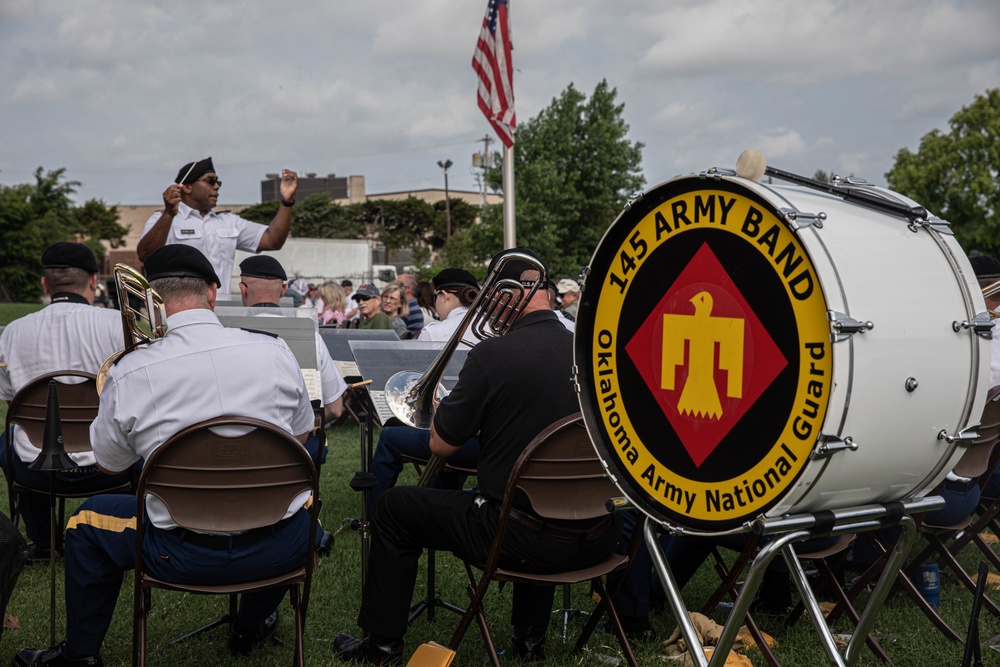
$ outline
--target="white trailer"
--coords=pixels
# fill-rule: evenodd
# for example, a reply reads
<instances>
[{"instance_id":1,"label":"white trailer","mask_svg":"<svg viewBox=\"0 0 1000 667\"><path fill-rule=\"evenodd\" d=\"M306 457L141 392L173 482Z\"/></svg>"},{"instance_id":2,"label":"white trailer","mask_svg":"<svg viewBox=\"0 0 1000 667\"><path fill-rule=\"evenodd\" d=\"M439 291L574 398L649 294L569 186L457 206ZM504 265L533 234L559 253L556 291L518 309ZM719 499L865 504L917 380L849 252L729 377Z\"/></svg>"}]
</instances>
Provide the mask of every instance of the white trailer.
<instances>
[{"instance_id":1,"label":"white trailer","mask_svg":"<svg viewBox=\"0 0 1000 667\"><path fill-rule=\"evenodd\" d=\"M334 239L288 238L281 250L261 253L273 256L282 264L290 281L300 278L311 284L348 279L356 286L366 283L374 284L380 288L396 279L396 268L391 265L373 265L372 260L372 243L366 240ZM237 250L236 254L235 267L231 288L234 294L239 294L239 263L254 253Z\"/></svg>"}]
</instances>

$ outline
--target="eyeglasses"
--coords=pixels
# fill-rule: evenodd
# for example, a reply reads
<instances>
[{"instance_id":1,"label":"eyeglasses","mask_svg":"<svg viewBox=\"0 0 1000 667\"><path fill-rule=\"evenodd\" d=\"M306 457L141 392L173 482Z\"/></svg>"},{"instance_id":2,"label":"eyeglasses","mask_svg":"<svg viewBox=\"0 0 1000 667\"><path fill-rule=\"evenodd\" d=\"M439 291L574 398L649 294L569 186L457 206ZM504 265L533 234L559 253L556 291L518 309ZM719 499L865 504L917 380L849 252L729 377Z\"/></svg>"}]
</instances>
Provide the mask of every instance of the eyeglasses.
<instances>
[{"instance_id":1,"label":"eyeglasses","mask_svg":"<svg viewBox=\"0 0 1000 667\"><path fill-rule=\"evenodd\" d=\"M396 296L385 296L384 298L383 296L383 301L390 302L398 302L401 300Z\"/></svg>"},{"instance_id":2,"label":"eyeglasses","mask_svg":"<svg viewBox=\"0 0 1000 667\"><path fill-rule=\"evenodd\" d=\"M214 187L217 185L221 187L222 181L216 177L212 176L204 179L198 179L202 182L206 184L210 187Z\"/></svg>"}]
</instances>

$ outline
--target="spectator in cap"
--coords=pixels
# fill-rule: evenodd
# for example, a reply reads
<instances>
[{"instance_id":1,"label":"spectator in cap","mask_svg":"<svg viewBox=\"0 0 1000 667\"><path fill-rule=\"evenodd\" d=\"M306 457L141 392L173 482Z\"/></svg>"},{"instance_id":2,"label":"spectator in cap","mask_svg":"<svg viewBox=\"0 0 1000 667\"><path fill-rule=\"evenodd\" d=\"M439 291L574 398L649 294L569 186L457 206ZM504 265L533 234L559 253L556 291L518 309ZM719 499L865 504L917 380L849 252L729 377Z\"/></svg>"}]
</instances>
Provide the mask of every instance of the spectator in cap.
<instances>
[{"instance_id":1,"label":"spectator in cap","mask_svg":"<svg viewBox=\"0 0 1000 667\"><path fill-rule=\"evenodd\" d=\"M42 375L63 370L97 374L104 361L125 345L120 314L114 311L93 306L98 269L94 253L81 243L61 242L48 247L42 255L42 285L51 302L41 310L12 321L0 335L0 400L10 401L25 386ZM42 442L31 442L21 427L13 426L14 455L9 463L5 454L7 431L0 433L0 464L7 478L40 492L20 494L16 497L24 529L32 546L32 557L48 561L50 545L48 500L49 474L31 471L27 467L38 457ZM60 493L101 491L130 481L130 472L124 472L111 478L98 471L87 473L76 470L55 473L55 490ZM74 463L81 467L93 467L95 460L92 452L69 453ZM66 382L80 382L80 378L68 378Z\"/></svg>"},{"instance_id":2,"label":"spectator in cap","mask_svg":"<svg viewBox=\"0 0 1000 667\"><path fill-rule=\"evenodd\" d=\"M358 328L363 329L394 329L390 319L382 310L381 303L381 294L377 288L369 284L363 284L356 291L354 297L358 304L361 319Z\"/></svg>"},{"instance_id":3,"label":"spectator in cap","mask_svg":"<svg viewBox=\"0 0 1000 667\"><path fill-rule=\"evenodd\" d=\"M578 300L580 293L580 289L579 285L575 280L569 279L563 279L557 282L556 288L561 304L561 309L564 316L571 321L575 321L579 306Z\"/></svg>"},{"instance_id":4,"label":"spectator in cap","mask_svg":"<svg viewBox=\"0 0 1000 667\"><path fill-rule=\"evenodd\" d=\"M169 244L185 244L199 249L209 260L222 280L219 290L222 294L229 294L236 249L257 253L266 250L279 250L289 234L298 183L295 171L283 169L280 184L281 203L270 225L264 225L250 221L228 211L213 211L217 203L221 184L212 162L212 157L183 165L174 182L163 193L164 210L155 213L146 221L141 238L136 248L139 259L144 262L152 251Z\"/></svg>"},{"instance_id":5,"label":"spectator in cap","mask_svg":"<svg viewBox=\"0 0 1000 667\"><path fill-rule=\"evenodd\" d=\"M102 392L98 414L90 429L97 465L108 472L120 472L147 458L170 437L191 425L223 415L261 419L303 442L314 427L314 414L299 366L286 344L273 336L222 326L213 311L218 288L218 276L206 257L190 245L166 245L150 253L144 265L152 287L162 296L167 314L167 333L153 345L127 354L111 368ZM89 498L71 519L65 538L66 641L44 650L24 649L11 662L17 666L103 665L99 652L110 626L124 574L134 563L136 496L108 494ZM179 530L164 506L152 494L145 499L147 528L143 547L156 556L145 561L152 576L174 582L225 584L267 577L297 568L305 562L310 521L304 498L288 507L286 518L240 549L231 548L232 536ZM245 655L267 643L277 627L277 608L286 591L280 589L244 594L230 629L228 648L233 655Z\"/></svg>"},{"instance_id":6,"label":"spectator in cap","mask_svg":"<svg viewBox=\"0 0 1000 667\"><path fill-rule=\"evenodd\" d=\"M548 280L547 291L549 295L549 301L550 307L555 313L561 324L570 332L575 332L575 321L566 316L562 310L560 310L557 299L557 284L550 280Z\"/></svg>"},{"instance_id":7,"label":"spectator in cap","mask_svg":"<svg viewBox=\"0 0 1000 667\"><path fill-rule=\"evenodd\" d=\"M286 292L286 272L276 258L266 255L247 257L240 265L241 277L240 288L243 305L258 310L260 316L281 316L271 310L279 307L279 301ZM337 369L318 330L315 335L316 343L316 366L320 379L321 403L324 407L322 420L324 424L332 422L340 416L343 410L343 396L347 388L345 381ZM325 459L326 449L322 429L316 429L304 444L318 467Z\"/></svg>"}]
</instances>

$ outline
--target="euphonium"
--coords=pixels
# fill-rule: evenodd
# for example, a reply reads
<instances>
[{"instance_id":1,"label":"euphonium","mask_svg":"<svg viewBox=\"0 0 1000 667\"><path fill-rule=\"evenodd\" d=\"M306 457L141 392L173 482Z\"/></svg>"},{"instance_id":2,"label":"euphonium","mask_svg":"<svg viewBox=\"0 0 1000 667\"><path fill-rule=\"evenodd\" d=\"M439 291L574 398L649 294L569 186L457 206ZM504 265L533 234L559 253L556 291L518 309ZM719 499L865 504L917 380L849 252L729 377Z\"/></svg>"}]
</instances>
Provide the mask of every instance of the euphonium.
<instances>
[{"instance_id":1,"label":"euphonium","mask_svg":"<svg viewBox=\"0 0 1000 667\"><path fill-rule=\"evenodd\" d=\"M989 298L997 295L1000 291L1000 279L982 288L982 295L984 298ZM1000 312L988 309L987 311L991 320L1000 318Z\"/></svg>"},{"instance_id":2,"label":"euphonium","mask_svg":"<svg viewBox=\"0 0 1000 667\"><path fill-rule=\"evenodd\" d=\"M121 314L124 340L124 348L116 352L106 359L98 372L96 380L97 390L100 395L110 369L121 357L137 348L145 346L149 341L163 336L166 330L166 314L162 298L150 286L146 278L130 266L119 263L114 268L116 296ZM140 299L145 307L146 314L130 305L130 295ZM146 323L150 329L148 334L141 328L140 323Z\"/></svg>"},{"instance_id":3,"label":"euphonium","mask_svg":"<svg viewBox=\"0 0 1000 667\"><path fill-rule=\"evenodd\" d=\"M402 371L393 375L386 383L385 394L388 406L396 418L407 425L425 430L430 429L436 404L448 393L439 381L467 329L479 340L504 335L514 324L527 304L538 290L545 289L548 278L545 267L532 255L514 251L504 255L499 259L485 280L482 288L451 337L428 368L422 374L410 371ZM525 288L519 280L501 277L505 269L514 263L538 272L538 278L530 288ZM440 466L440 460L433 456L420 477L419 485L424 487Z\"/></svg>"}]
</instances>

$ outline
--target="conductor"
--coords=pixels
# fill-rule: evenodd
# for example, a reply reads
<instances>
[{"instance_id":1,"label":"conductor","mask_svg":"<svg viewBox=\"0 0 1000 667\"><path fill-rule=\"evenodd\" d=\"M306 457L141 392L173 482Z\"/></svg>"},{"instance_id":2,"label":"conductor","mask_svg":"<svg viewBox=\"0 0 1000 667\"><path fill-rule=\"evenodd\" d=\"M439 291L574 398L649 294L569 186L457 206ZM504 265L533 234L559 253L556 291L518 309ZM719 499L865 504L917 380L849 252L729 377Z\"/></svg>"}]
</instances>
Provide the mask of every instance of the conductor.
<instances>
[{"instance_id":1,"label":"conductor","mask_svg":"<svg viewBox=\"0 0 1000 667\"><path fill-rule=\"evenodd\" d=\"M271 223L267 226L247 220L228 211L214 212L222 182L218 177L211 156L202 160L184 165L178 173L174 183L163 192L164 209L153 214L145 223L142 235L136 249L139 259L144 262L151 252L165 245L182 244L194 247L207 257L221 281L218 291L223 294L230 294L230 283L237 249L256 253L267 250L277 250L282 247L289 233L298 184L296 172L286 169L282 170L280 187L281 203Z\"/></svg>"}]
</instances>

